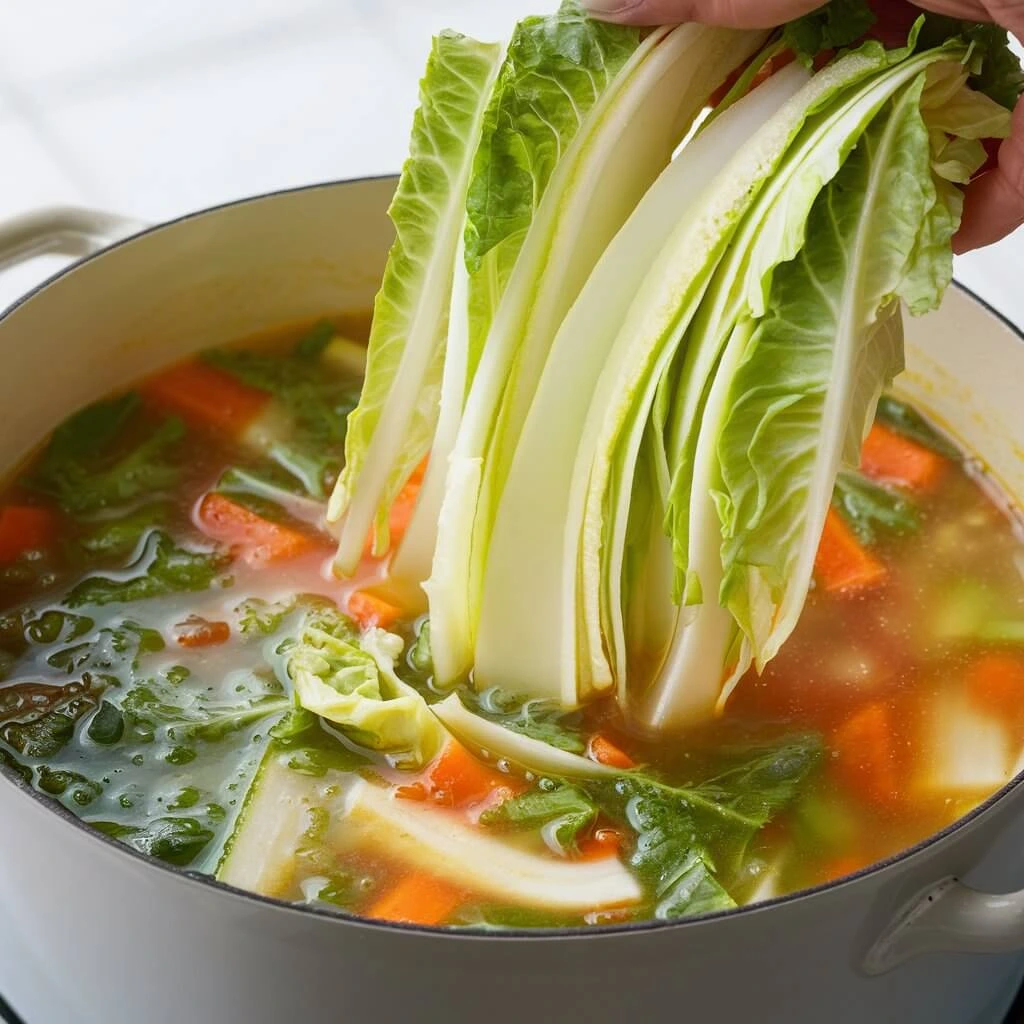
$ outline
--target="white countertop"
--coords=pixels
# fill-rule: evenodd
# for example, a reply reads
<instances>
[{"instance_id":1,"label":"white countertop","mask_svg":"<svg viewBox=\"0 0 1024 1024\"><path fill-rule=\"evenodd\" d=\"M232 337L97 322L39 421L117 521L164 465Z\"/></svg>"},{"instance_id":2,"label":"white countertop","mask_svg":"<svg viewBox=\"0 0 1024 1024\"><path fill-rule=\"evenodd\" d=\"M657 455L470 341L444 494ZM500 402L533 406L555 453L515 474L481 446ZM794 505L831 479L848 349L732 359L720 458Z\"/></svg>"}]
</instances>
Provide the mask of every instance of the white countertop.
<instances>
[{"instance_id":1,"label":"white countertop","mask_svg":"<svg viewBox=\"0 0 1024 1024\"><path fill-rule=\"evenodd\" d=\"M517 17L554 5L531 0L145 0L0 0L0 219L46 204L87 204L154 222L232 198L318 181L392 172L401 167L419 78L432 33L449 26L483 38L498 38ZM1017 237L958 262L958 277L1004 313L1024 325L1024 231ZM0 277L0 307L54 269L52 263L41 262Z\"/></svg>"}]
</instances>

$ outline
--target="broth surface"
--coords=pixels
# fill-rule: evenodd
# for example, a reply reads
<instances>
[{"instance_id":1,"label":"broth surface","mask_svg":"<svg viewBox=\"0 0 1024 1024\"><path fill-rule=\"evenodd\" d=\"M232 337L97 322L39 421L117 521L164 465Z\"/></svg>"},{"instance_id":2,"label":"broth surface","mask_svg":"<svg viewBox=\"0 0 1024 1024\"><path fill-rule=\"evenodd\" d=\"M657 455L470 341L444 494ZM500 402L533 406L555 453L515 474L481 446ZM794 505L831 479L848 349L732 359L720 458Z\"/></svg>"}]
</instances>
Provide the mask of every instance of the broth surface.
<instances>
[{"instance_id":1,"label":"broth surface","mask_svg":"<svg viewBox=\"0 0 1024 1024\"><path fill-rule=\"evenodd\" d=\"M835 879L903 850L955 821L1016 775L1024 746L1024 552L1014 515L974 460L895 399L884 401L859 474L846 474L836 494L813 588L796 632L762 676L747 675L716 722L657 744L630 733L608 702L569 714L498 692L459 691L468 708L511 729L620 770L603 782L542 777L450 744L420 772L361 744L358 737L295 707L287 662L298 630L318 616L342 637L374 625L402 637L397 674L432 703L447 696L433 688L424 618L401 611L366 589L382 568L368 555L357 579L341 584L330 574L333 539L322 527L323 510L342 458L345 418L359 394L358 343L365 342L367 318L359 316L207 353L75 415L0 494L0 762L94 827L153 856L285 899L332 905L367 916L467 927L536 927L672 917L768 898ZM454 835L481 841L542 869L575 867L597 887L635 878L640 898L570 908L525 898L454 866L443 845ZM412 853L373 807L381 794L426 837Z\"/></svg>"}]
</instances>

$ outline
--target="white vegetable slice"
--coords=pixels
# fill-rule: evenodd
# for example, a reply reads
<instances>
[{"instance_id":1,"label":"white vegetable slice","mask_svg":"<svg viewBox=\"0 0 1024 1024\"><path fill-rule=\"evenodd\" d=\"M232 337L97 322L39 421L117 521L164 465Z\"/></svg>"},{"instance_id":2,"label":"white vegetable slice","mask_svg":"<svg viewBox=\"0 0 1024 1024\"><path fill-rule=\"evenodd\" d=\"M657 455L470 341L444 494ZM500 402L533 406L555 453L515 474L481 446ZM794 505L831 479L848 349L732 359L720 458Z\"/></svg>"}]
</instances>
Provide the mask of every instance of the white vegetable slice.
<instances>
[{"instance_id":1,"label":"white vegetable slice","mask_svg":"<svg viewBox=\"0 0 1024 1024\"><path fill-rule=\"evenodd\" d=\"M444 700L431 706L431 710L452 733L467 746L491 756L504 758L532 772L571 778L607 778L621 773L621 771L524 735L512 731L478 716L467 709L455 693Z\"/></svg>"},{"instance_id":2,"label":"white vegetable slice","mask_svg":"<svg viewBox=\"0 0 1024 1024\"><path fill-rule=\"evenodd\" d=\"M389 791L361 780L348 789L346 818L336 827L348 840L366 841L388 851L389 856L475 892L512 903L571 912L631 904L640 901L643 892L634 876L615 858L576 864L520 850L461 822L452 814L396 799Z\"/></svg>"}]
</instances>

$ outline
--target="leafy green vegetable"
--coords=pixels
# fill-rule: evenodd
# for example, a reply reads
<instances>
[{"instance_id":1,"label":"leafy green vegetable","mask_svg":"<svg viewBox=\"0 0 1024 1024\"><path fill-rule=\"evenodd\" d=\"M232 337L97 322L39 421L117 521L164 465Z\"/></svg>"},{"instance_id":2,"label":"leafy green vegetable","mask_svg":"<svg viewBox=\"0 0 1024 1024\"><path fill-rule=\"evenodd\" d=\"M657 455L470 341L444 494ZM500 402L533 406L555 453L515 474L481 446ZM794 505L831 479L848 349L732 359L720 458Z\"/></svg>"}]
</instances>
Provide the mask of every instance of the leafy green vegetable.
<instances>
[{"instance_id":1,"label":"leafy green vegetable","mask_svg":"<svg viewBox=\"0 0 1024 1024\"><path fill-rule=\"evenodd\" d=\"M339 545L338 566L350 574L360 558L368 531L373 528L375 554L384 554L390 545L388 510L406 480L431 447L439 412L448 314L455 260L464 221L465 195L486 101L501 59L501 47L453 33L443 33L435 39L420 90L420 104L414 118L409 154L389 213L397 232L376 303L368 349L366 376L360 401L347 426L345 465L331 499L328 516L331 521L345 520Z\"/></svg>"},{"instance_id":2,"label":"leafy green vegetable","mask_svg":"<svg viewBox=\"0 0 1024 1024\"><path fill-rule=\"evenodd\" d=\"M216 349L203 354L206 361L253 387L274 394L287 413L288 428L283 436L267 439L267 453L311 498L322 499L341 465L340 448L345 438L345 419L354 406L357 395L354 386L346 386L333 374L325 371L319 358L333 331L329 324L323 324L299 341L290 357L282 359L279 354L243 349ZM262 470L249 471L251 489L253 472L265 475Z\"/></svg>"},{"instance_id":3,"label":"leafy green vegetable","mask_svg":"<svg viewBox=\"0 0 1024 1024\"><path fill-rule=\"evenodd\" d=\"M897 492L869 480L860 474L852 471L843 471L838 475L832 505L838 509L861 543L871 545L877 542L879 533L901 536L914 532L920 526L920 516L914 503Z\"/></svg>"},{"instance_id":4,"label":"leafy green vegetable","mask_svg":"<svg viewBox=\"0 0 1024 1024\"><path fill-rule=\"evenodd\" d=\"M629 861L656 896L655 916L664 919L728 909L736 905L715 876L717 857L724 857L730 871L735 872L752 837L791 803L821 757L822 747L819 737L790 737L775 745L735 752L730 765L713 777L689 787L676 787L639 774L624 775L610 782L588 784L604 811L633 828L638 838Z\"/></svg>"},{"instance_id":5,"label":"leafy green vegetable","mask_svg":"<svg viewBox=\"0 0 1024 1024\"><path fill-rule=\"evenodd\" d=\"M597 808L584 791L576 787L567 785L556 785L548 789L540 788L509 799L482 814L480 820L485 826L521 830L540 830L547 843L563 853L575 848L580 834L590 828L597 816Z\"/></svg>"},{"instance_id":6,"label":"leafy green vegetable","mask_svg":"<svg viewBox=\"0 0 1024 1024\"><path fill-rule=\"evenodd\" d=\"M578 754L584 753L586 745L580 734L580 720L578 715L568 712L555 702L536 700L523 700L498 688L492 688L478 695L467 689L462 690L459 695L464 705L476 714L513 732L533 738L556 748Z\"/></svg>"},{"instance_id":7,"label":"leafy green vegetable","mask_svg":"<svg viewBox=\"0 0 1024 1024\"><path fill-rule=\"evenodd\" d=\"M444 742L444 732L421 696L395 674L394 664L403 649L402 639L375 628L360 634L351 620L335 608L325 606L305 612L293 638L278 648L286 655L285 668L294 685L297 702L304 708L336 724L356 743L388 754L400 764L421 767L434 757Z\"/></svg>"},{"instance_id":8,"label":"leafy green vegetable","mask_svg":"<svg viewBox=\"0 0 1024 1024\"><path fill-rule=\"evenodd\" d=\"M954 461L961 461L962 452L943 434L929 423L927 419L909 405L889 395L883 395L879 400L876 417L878 421L895 431Z\"/></svg>"},{"instance_id":9,"label":"leafy green vegetable","mask_svg":"<svg viewBox=\"0 0 1024 1024\"><path fill-rule=\"evenodd\" d=\"M180 466L175 460L178 445L185 435L185 425L178 419L164 419L149 436L123 454L119 436L139 414L140 398L134 392L94 404L73 416L57 429L28 483L39 491L53 496L66 511L75 516L93 514L104 509L119 508L140 497L150 498L175 484L180 474Z\"/></svg>"},{"instance_id":10,"label":"leafy green vegetable","mask_svg":"<svg viewBox=\"0 0 1024 1024\"><path fill-rule=\"evenodd\" d=\"M83 807L88 805L102 793L102 786L77 772L61 769L51 769L44 766L39 771L37 788L51 796L64 796L66 793L75 805Z\"/></svg>"},{"instance_id":11,"label":"leafy green vegetable","mask_svg":"<svg viewBox=\"0 0 1024 1024\"><path fill-rule=\"evenodd\" d=\"M83 531L76 541L77 546L90 556L109 558L127 555L135 550L144 536L153 528L164 527L170 518L171 506L163 501L141 506L118 518L100 520Z\"/></svg>"},{"instance_id":12,"label":"leafy green vegetable","mask_svg":"<svg viewBox=\"0 0 1024 1024\"><path fill-rule=\"evenodd\" d=\"M185 867L192 863L214 837L214 833L194 818L169 816L155 819L143 827L110 821L88 821L92 827L107 835L124 842L135 850L176 866Z\"/></svg>"},{"instance_id":13,"label":"leafy green vegetable","mask_svg":"<svg viewBox=\"0 0 1024 1024\"><path fill-rule=\"evenodd\" d=\"M50 609L24 623L24 634L31 643L41 645L52 645L58 643L67 643L85 636L93 630L95 624L93 619L54 609Z\"/></svg>"},{"instance_id":14,"label":"leafy green vegetable","mask_svg":"<svg viewBox=\"0 0 1024 1024\"><path fill-rule=\"evenodd\" d=\"M921 45L925 47L937 45L959 35L971 45L970 65L972 86L1008 110L1013 109L1024 88L1024 73L1019 59L1012 49L1008 32L997 25L968 22L942 15L927 13L921 35Z\"/></svg>"},{"instance_id":15,"label":"leafy green vegetable","mask_svg":"<svg viewBox=\"0 0 1024 1024\"><path fill-rule=\"evenodd\" d=\"M423 675L429 674L432 670L433 666L430 637L430 628L429 619L424 619L420 627L415 640L408 653L408 660L413 669Z\"/></svg>"},{"instance_id":16,"label":"leafy green vegetable","mask_svg":"<svg viewBox=\"0 0 1024 1024\"><path fill-rule=\"evenodd\" d=\"M877 19L867 0L831 0L820 8L787 24L783 31L783 41L807 67L811 67L814 59L821 51L845 47L861 39L873 26Z\"/></svg>"},{"instance_id":17,"label":"leafy green vegetable","mask_svg":"<svg viewBox=\"0 0 1024 1024\"><path fill-rule=\"evenodd\" d=\"M123 714L116 706L107 700L103 700L90 720L87 733L94 742L106 745L117 743L123 737L125 725Z\"/></svg>"},{"instance_id":18,"label":"leafy green vegetable","mask_svg":"<svg viewBox=\"0 0 1024 1024\"><path fill-rule=\"evenodd\" d=\"M126 569L123 578L113 578L97 575L87 577L69 591L64 603L71 608L119 603L129 603L178 593L202 591L210 588L229 561L227 556L219 552L191 551L179 546L164 531L154 530L148 536L139 557Z\"/></svg>"}]
</instances>

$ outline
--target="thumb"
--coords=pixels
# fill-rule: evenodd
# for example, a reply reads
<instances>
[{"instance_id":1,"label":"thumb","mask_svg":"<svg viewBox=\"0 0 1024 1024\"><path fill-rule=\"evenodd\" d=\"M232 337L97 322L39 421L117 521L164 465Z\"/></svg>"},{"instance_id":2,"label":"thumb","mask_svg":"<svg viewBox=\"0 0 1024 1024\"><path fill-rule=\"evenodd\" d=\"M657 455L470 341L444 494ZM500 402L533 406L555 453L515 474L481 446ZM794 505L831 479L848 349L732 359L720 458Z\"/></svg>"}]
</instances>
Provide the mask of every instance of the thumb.
<instances>
[{"instance_id":1,"label":"thumb","mask_svg":"<svg viewBox=\"0 0 1024 1024\"><path fill-rule=\"evenodd\" d=\"M581 0L584 7L596 17L619 22L644 25L668 24L692 21L741 28L772 28L814 10L820 6L822 0Z\"/></svg>"}]
</instances>

